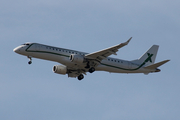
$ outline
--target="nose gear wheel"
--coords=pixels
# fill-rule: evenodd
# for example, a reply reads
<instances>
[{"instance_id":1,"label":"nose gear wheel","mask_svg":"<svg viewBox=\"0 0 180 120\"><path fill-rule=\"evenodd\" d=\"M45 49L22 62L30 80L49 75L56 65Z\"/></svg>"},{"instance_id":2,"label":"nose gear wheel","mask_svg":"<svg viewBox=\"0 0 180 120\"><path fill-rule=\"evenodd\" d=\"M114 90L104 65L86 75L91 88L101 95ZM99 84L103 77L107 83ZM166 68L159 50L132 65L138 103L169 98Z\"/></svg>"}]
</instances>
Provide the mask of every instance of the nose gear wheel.
<instances>
[{"instance_id":1,"label":"nose gear wheel","mask_svg":"<svg viewBox=\"0 0 180 120\"><path fill-rule=\"evenodd\" d=\"M32 58L30 56L26 56L29 58L29 62L28 63L29 65L32 64Z\"/></svg>"}]
</instances>

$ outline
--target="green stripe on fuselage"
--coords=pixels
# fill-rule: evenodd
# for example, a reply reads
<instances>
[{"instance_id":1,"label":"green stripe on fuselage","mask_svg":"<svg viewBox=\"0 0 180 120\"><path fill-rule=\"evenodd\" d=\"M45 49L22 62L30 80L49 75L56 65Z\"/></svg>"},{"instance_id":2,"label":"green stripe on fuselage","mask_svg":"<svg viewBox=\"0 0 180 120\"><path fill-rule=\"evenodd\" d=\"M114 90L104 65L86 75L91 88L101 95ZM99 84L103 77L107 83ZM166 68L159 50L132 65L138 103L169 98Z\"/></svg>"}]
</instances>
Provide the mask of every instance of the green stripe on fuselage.
<instances>
[{"instance_id":1,"label":"green stripe on fuselage","mask_svg":"<svg viewBox=\"0 0 180 120\"><path fill-rule=\"evenodd\" d=\"M35 44L32 44L24 51L29 52L33 52L46 53L57 55L63 56L66 57L70 57L67 55L61 54L52 52L44 51L37 51L29 50L29 48L33 45Z\"/></svg>"},{"instance_id":2,"label":"green stripe on fuselage","mask_svg":"<svg viewBox=\"0 0 180 120\"><path fill-rule=\"evenodd\" d=\"M151 55L148 55L148 57L141 65L134 69L128 69L115 66L107 64L101 63L99 64L104 65L110 67L111 67L123 70L134 71L139 69L147 63L145 62L151 61L151 56L152 58L153 54L149 54ZM57 55L63 56L66 57L70 57L67 55L61 54L52 52L44 51L33 51L28 49L33 45L35 44L32 44L24 51L29 52L33 52L46 53Z\"/></svg>"}]
</instances>

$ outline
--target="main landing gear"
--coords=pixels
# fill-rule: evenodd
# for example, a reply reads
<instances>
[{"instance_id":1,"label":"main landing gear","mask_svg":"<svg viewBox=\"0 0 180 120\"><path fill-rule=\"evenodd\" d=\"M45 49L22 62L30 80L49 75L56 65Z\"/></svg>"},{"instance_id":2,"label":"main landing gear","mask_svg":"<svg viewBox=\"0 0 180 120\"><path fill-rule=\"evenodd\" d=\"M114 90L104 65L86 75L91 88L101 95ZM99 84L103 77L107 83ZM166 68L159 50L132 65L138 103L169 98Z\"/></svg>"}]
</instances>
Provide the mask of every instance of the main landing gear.
<instances>
[{"instance_id":1,"label":"main landing gear","mask_svg":"<svg viewBox=\"0 0 180 120\"><path fill-rule=\"evenodd\" d=\"M83 73L82 75L81 73L78 77L78 80L82 80L84 77Z\"/></svg>"},{"instance_id":2,"label":"main landing gear","mask_svg":"<svg viewBox=\"0 0 180 120\"><path fill-rule=\"evenodd\" d=\"M89 70L90 73L93 73L95 70L94 66L93 68L92 66Z\"/></svg>"},{"instance_id":3,"label":"main landing gear","mask_svg":"<svg viewBox=\"0 0 180 120\"><path fill-rule=\"evenodd\" d=\"M88 61L86 67L84 68L89 69L89 72L92 73L95 71L95 68L93 67L90 68L90 62ZM90 68L90 69L89 68Z\"/></svg>"},{"instance_id":4,"label":"main landing gear","mask_svg":"<svg viewBox=\"0 0 180 120\"><path fill-rule=\"evenodd\" d=\"M83 73L82 75L81 73L78 77L78 80L82 80L84 77ZM94 66L93 68L92 66L89 70L90 73L93 73L95 70Z\"/></svg>"},{"instance_id":5,"label":"main landing gear","mask_svg":"<svg viewBox=\"0 0 180 120\"><path fill-rule=\"evenodd\" d=\"M29 58L29 62L28 63L29 65L32 64L32 58L30 56L26 56Z\"/></svg>"}]
</instances>

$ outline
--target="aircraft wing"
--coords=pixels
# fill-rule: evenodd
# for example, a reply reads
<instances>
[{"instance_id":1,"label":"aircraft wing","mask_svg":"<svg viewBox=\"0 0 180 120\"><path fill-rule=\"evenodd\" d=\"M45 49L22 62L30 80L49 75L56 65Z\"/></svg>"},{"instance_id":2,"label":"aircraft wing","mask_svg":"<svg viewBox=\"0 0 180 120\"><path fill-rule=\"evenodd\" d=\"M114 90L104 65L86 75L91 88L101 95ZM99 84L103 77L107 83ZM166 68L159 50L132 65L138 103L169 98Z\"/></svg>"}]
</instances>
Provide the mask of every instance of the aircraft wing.
<instances>
[{"instance_id":1,"label":"aircraft wing","mask_svg":"<svg viewBox=\"0 0 180 120\"><path fill-rule=\"evenodd\" d=\"M113 54L116 55L118 55L116 53L118 50L119 49L123 47L129 43L132 38L132 37L127 41L125 42L114 46L106 49L102 50L92 53L85 55L85 58L89 59L93 59L96 60L101 61L109 56Z\"/></svg>"}]
</instances>

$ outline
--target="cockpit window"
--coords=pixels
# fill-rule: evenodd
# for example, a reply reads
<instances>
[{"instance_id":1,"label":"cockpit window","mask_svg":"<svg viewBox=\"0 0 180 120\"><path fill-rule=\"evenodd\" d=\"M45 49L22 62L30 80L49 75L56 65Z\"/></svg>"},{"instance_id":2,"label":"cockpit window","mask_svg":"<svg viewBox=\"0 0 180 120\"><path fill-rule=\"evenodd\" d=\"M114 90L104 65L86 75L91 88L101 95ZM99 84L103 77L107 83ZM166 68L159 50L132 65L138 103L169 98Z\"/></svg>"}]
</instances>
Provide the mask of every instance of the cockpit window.
<instances>
[{"instance_id":1,"label":"cockpit window","mask_svg":"<svg viewBox=\"0 0 180 120\"><path fill-rule=\"evenodd\" d=\"M28 43L24 43L26 44L22 44L25 45L31 45Z\"/></svg>"}]
</instances>

